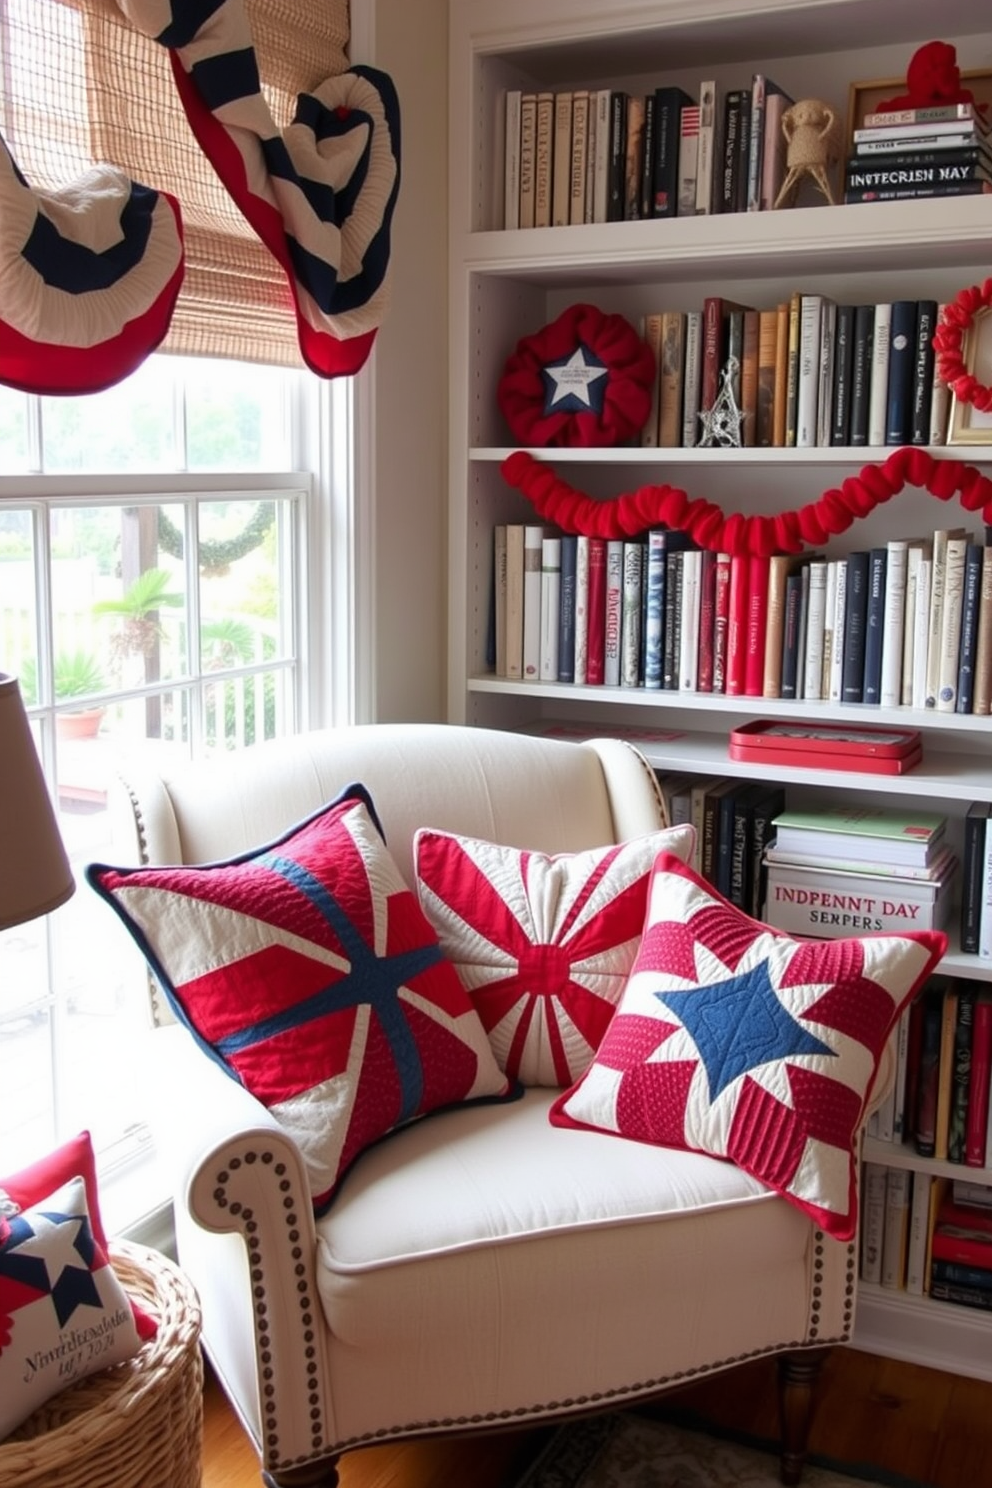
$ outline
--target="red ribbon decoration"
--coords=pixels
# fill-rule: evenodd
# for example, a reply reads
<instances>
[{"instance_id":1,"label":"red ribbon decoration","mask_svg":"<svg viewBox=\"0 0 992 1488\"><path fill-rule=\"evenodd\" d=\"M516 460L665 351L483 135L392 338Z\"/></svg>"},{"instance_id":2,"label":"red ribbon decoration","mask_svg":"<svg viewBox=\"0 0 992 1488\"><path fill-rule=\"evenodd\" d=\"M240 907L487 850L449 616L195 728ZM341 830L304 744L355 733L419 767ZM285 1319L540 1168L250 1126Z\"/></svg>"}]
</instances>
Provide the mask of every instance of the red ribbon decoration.
<instances>
[{"instance_id":1,"label":"red ribbon decoration","mask_svg":"<svg viewBox=\"0 0 992 1488\"><path fill-rule=\"evenodd\" d=\"M992 482L973 466L951 459L936 460L921 447L898 447L881 463L869 464L809 505L776 515L725 515L717 504L703 499L690 499L685 491L668 484L645 486L603 502L585 494L558 477L550 465L521 450L509 455L500 468L505 479L531 502L539 516L568 533L614 539L635 536L658 524L687 533L702 548L736 554L765 556L801 552L805 546L820 546L911 484L941 500L948 501L957 496L966 511L980 513L984 523L992 525Z\"/></svg>"},{"instance_id":2,"label":"red ribbon decoration","mask_svg":"<svg viewBox=\"0 0 992 1488\"><path fill-rule=\"evenodd\" d=\"M965 334L971 328L976 313L992 305L992 279L987 279L984 283L961 290L953 301L949 302L942 313L933 341L937 359L935 372L950 388L959 401L967 403L984 412L992 411L992 388L980 383L967 370L963 361L962 350Z\"/></svg>"}]
</instances>

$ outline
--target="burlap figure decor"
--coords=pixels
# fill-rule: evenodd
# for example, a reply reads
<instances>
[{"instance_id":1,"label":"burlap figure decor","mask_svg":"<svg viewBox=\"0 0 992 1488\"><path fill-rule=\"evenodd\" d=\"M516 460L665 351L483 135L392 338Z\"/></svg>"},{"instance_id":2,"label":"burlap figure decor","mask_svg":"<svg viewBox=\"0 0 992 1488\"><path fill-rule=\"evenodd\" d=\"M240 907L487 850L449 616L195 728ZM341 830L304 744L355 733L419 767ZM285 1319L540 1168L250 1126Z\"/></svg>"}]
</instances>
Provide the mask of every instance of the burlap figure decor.
<instances>
[{"instance_id":1,"label":"burlap figure decor","mask_svg":"<svg viewBox=\"0 0 992 1488\"><path fill-rule=\"evenodd\" d=\"M835 111L824 101L813 99L796 101L782 116L782 128L787 144L787 172L774 204L775 209L792 205L803 179L808 175L831 205L836 204L830 174L842 156L842 141L840 125Z\"/></svg>"}]
</instances>

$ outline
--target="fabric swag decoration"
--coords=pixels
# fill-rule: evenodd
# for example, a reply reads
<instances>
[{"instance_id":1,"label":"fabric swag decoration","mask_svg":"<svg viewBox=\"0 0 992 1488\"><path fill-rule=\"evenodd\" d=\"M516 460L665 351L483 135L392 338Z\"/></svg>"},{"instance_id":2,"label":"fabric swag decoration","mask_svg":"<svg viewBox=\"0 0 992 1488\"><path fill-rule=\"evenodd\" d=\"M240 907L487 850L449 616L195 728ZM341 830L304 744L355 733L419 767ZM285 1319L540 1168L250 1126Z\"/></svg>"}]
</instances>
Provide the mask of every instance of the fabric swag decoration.
<instances>
[{"instance_id":1,"label":"fabric swag decoration","mask_svg":"<svg viewBox=\"0 0 992 1488\"><path fill-rule=\"evenodd\" d=\"M285 270L296 311L301 354L312 371L326 377L356 373L366 361L387 306L390 228L399 186L399 106L393 83L384 72L358 66L321 83L313 93L300 93L293 123L281 134L264 98L244 0L118 0L119 8L140 32L168 48L179 94L194 134L238 208Z\"/></svg>"},{"instance_id":2,"label":"fabric swag decoration","mask_svg":"<svg viewBox=\"0 0 992 1488\"><path fill-rule=\"evenodd\" d=\"M33 190L0 138L0 381L23 392L43 394L83 394L101 391L129 375L158 346L166 334L183 277L183 242L179 205L171 196L131 180L114 166L99 164L59 191Z\"/></svg>"}]
</instances>

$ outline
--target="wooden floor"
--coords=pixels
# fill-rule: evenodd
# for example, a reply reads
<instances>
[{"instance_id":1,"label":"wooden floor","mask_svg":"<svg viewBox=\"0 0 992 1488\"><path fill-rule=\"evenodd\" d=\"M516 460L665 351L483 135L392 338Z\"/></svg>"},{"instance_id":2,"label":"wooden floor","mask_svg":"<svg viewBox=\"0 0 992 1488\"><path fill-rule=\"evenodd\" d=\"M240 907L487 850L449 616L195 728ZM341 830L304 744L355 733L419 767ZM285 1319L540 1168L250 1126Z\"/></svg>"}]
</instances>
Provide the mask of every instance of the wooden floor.
<instances>
[{"instance_id":1,"label":"wooden floor","mask_svg":"<svg viewBox=\"0 0 992 1488\"><path fill-rule=\"evenodd\" d=\"M818 1391L810 1449L843 1462L880 1467L938 1488L988 1488L992 1483L992 1384L836 1348L829 1357ZM498 1488L512 1463L534 1438L524 1432L511 1435L382 1446L346 1454L340 1466L341 1488ZM700 1414L718 1425L766 1438L777 1435L775 1361L763 1361L708 1380L666 1398L668 1403ZM261 1482L257 1458L212 1378L206 1390L203 1488L252 1488Z\"/></svg>"}]
</instances>

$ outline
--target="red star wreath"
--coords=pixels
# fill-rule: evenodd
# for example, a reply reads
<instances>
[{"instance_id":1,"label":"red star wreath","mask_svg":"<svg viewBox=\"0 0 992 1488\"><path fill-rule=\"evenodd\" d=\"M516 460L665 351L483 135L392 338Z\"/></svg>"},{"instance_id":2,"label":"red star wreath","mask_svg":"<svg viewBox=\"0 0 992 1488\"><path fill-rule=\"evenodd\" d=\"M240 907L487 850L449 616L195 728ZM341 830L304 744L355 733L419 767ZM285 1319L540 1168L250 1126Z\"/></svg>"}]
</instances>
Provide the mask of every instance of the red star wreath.
<instances>
[{"instance_id":1,"label":"red star wreath","mask_svg":"<svg viewBox=\"0 0 992 1488\"><path fill-rule=\"evenodd\" d=\"M594 306L580 303L572 306L536 334L522 339L508 360L498 386L498 402L514 440L535 447L558 446L576 447L615 446L641 431L650 414L655 368L652 350L621 314L606 314Z\"/></svg>"},{"instance_id":2,"label":"red star wreath","mask_svg":"<svg viewBox=\"0 0 992 1488\"><path fill-rule=\"evenodd\" d=\"M992 388L978 382L965 366L962 353L965 337L974 325L976 315L983 313L992 307L992 277L982 284L964 288L945 308L932 341L937 355L936 373L950 388L959 402L968 403L983 413L992 410Z\"/></svg>"}]
</instances>

